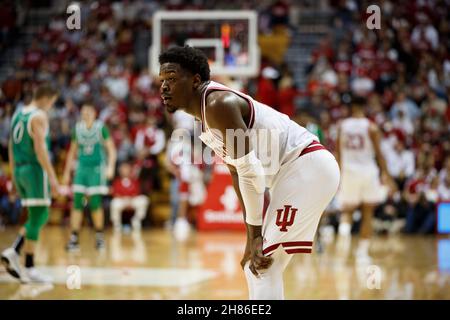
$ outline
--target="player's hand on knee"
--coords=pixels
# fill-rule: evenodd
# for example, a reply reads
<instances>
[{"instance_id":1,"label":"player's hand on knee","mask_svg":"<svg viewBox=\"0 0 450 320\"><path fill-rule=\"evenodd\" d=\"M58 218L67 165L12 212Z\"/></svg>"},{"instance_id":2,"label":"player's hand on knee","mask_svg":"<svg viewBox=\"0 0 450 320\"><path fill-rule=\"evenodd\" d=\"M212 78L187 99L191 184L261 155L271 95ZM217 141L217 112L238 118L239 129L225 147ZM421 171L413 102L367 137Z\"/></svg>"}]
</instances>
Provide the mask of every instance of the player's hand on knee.
<instances>
[{"instance_id":1,"label":"player's hand on knee","mask_svg":"<svg viewBox=\"0 0 450 320\"><path fill-rule=\"evenodd\" d=\"M259 236L252 240L251 251L251 258L250 269L255 276L259 276L258 270L262 270L267 269L271 266L273 262L273 258L264 256L263 251L263 240L261 236Z\"/></svg>"},{"instance_id":2,"label":"player's hand on knee","mask_svg":"<svg viewBox=\"0 0 450 320\"><path fill-rule=\"evenodd\" d=\"M244 254L243 258L241 259L240 264L243 270L244 270L245 265L251 258L251 253L250 251L246 251Z\"/></svg>"}]
</instances>

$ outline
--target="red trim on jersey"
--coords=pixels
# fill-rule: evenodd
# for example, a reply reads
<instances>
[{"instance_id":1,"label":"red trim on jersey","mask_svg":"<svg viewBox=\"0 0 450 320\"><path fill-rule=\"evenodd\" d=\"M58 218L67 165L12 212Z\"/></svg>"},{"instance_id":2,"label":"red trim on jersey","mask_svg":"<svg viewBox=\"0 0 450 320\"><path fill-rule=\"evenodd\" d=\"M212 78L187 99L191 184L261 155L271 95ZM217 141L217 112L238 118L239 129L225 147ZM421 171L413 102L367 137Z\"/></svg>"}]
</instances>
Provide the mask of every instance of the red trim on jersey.
<instances>
[{"instance_id":1,"label":"red trim on jersey","mask_svg":"<svg viewBox=\"0 0 450 320\"><path fill-rule=\"evenodd\" d=\"M204 126L205 119L204 110L206 103L206 96L207 88L206 88L204 93L203 93L201 105L201 120L202 132L204 132L205 124Z\"/></svg>"}]
</instances>

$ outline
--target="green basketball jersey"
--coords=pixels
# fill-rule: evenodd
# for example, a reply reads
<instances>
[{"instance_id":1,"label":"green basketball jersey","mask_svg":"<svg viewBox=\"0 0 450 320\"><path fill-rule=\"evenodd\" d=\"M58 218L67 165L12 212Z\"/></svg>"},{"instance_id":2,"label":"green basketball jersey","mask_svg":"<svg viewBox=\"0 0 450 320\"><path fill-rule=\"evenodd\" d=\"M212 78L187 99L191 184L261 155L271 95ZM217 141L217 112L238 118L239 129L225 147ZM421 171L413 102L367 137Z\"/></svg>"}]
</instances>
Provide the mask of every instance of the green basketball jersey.
<instances>
[{"instance_id":1,"label":"green basketball jersey","mask_svg":"<svg viewBox=\"0 0 450 320\"><path fill-rule=\"evenodd\" d=\"M88 128L83 120L77 123L72 137L72 141L78 144L78 161L80 165L99 165L105 162L106 157L104 147L104 141L109 138L109 132L106 126L100 121L96 120L90 128Z\"/></svg>"},{"instance_id":2,"label":"green basketball jersey","mask_svg":"<svg viewBox=\"0 0 450 320\"><path fill-rule=\"evenodd\" d=\"M39 113L43 111L36 107L33 106L24 108L15 112L12 119L11 126L11 132L12 148L15 165L31 164L34 163L39 164L34 148L34 142L31 133L31 119ZM47 150L50 150L50 143L49 132L47 129L46 138Z\"/></svg>"}]
</instances>

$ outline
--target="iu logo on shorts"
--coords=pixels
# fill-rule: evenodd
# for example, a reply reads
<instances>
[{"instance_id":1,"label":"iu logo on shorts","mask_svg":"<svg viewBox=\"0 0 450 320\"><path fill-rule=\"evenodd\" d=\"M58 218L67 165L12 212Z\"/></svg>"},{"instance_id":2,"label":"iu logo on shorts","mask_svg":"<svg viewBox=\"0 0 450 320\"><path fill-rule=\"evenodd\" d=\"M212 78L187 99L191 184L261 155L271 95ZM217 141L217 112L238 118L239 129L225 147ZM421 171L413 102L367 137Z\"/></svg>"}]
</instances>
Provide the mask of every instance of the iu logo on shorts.
<instances>
[{"instance_id":1,"label":"iu logo on shorts","mask_svg":"<svg viewBox=\"0 0 450 320\"><path fill-rule=\"evenodd\" d=\"M288 232L287 227L291 226L293 224L298 208L294 208L293 209L291 205L286 205L285 204L284 209L277 209L277 214L276 225L280 227L280 231L283 232Z\"/></svg>"}]
</instances>

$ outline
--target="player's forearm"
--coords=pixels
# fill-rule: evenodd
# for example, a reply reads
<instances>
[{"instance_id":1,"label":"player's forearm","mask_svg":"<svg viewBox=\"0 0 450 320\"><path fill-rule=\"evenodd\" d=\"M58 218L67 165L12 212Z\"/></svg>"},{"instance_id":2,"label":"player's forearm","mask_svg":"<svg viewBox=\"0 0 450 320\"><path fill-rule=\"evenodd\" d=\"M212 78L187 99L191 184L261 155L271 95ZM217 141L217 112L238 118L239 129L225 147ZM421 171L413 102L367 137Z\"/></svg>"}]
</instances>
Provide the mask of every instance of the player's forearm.
<instances>
[{"instance_id":1,"label":"player's forearm","mask_svg":"<svg viewBox=\"0 0 450 320\"><path fill-rule=\"evenodd\" d=\"M48 152L45 147L45 141L41 142L43 143L35 143L35 150L38 161L43 168L47 173L50 179L57 180L56 174L52 165L50 159Z\"/></svg>"},{"instance_id":2,"label":"player's forearm","mask_svg":"<svg viewBox=\"0 0 450 320\"><path fill-rule=\"evenodd\" d=\"M244 221L245 221L246 217L246 212L244 203L239 187L239 183L238 176L236 172L233 168L229 166L230 170L230 173L232 177L232 183L238 198L242 209Z\"/></svg>"},{"instance_id":3,"label":"player's forearm","mask_svg":"<svg viewBox=\"0 0 450 320\"><path fill-rule=\"evenodd\" d=\"M386 162L380 147L381 143L381 140L380 133L377 127L373 126L371 126L369 132L372 143L374 147L376 160L378 165L381 170L383 174L388 174L388 172Z\"/></svg>"},{"instance_id":4,"label":"player's forearm","mask_svg":"<svg viewBox=\"0 0 450 320\"><path fill-rule=\"evenodd\" d=\"M240 203L240 205L242 209L244 222L246 226L247 236L247 246L246 250L249 250L249 241L254 238L250 235L251 230L252 231L253 231L252 227L253 226L246 223L246 211L244 202L239 187L239 181L237 173L233 167L232 166L228 166L230 170L230 173L232 177L232 183Z\"/></svg>"},{"instance_id":5,"label":"player's forearm","mask_svg":"<svg viewBox=\"0 0 450 320\"><path fill-rule=\"evenodd\" d=\"M253 186L252 182L244 180L239 176L239 186L242 196L244 204L246 211L246 223L250 225L258 226L262 225L262 216L264 204L264 193L257 189Z\"/></svg>"},{"instance_id":6,"label":"player's forearm","mask_svg":"<svg viewBox=\"0 0 450 320\"><path fill-rule=\"evenodd\" d=\"M112 145L110 145L108 149L108 167L113 168L114 168L116 163L117 157L117 153L115 147Z\"/></svg>"},{"instance_id":7,"label":"player's forearm","mask_svg":"<svg viewBox=\"0 0 450 320\"><path fill-rule=\"evenodd\" d=\"M378 145L376 145L375 148L375 156L377 163L383 174L388 174L388 171L386 162L384 157Z\"/></svg>"},{"instance_id":8,"label":"player's forearm","mask_svg":"<svg viewBox=\"0 0 450 320\"><path fill-rule=\"evenodd\" d=\"M249 239L252 240L258 237L262 236L262 226L258 226L252 225L247 223L247 234Z\"/></svg>"},{"instance_id":9,"label":"player's forearm","mask_svg":"<svg viewBox=\"0 0 450 320\"><path fill-rule=\"evenodd\" d=\"M10 173L13 184L14 182L14 157L12 149L12 144L11 139L8 144L8 149L9 167Z\"/></svg>"},{"instance_id":10,"label":"player's forearm","mask_svg":"<svg viewBox=\"0 0 450 320\"><path fill-rule=\"evenodd\" d=\"M257 225L262 225L262 214L264 202L265 180L265 172L261 162L256 156L255 152L252 150L244 155L244 156L237 159L228 160L229 164L234 167L238 178L237 184L241 193L246 212L245 221L249 224L259 226Z\"/></svg>"},{"instance_id":11,"label":"player's forearm","mask_svg":"<svg viewBox=\"0 0 450 320\"><path fill-rule=\"evenodd\" d=\"M76 149L71 146L68 153L64 170L64 176L69 176L72 169L76 153Z\"/></svg>"},{"instance_id":12,"label":"player's forearm","mask_svg":"<svg viewBox=\"0 0 450 320\"><path fill-rule=\"evenodd\" d=\"M387 174L388 172L388 171L385 159L384 159L383 155L379 154L377 157L377 161L379 166L383 173Z\"/></svg>"}]
</instances>

